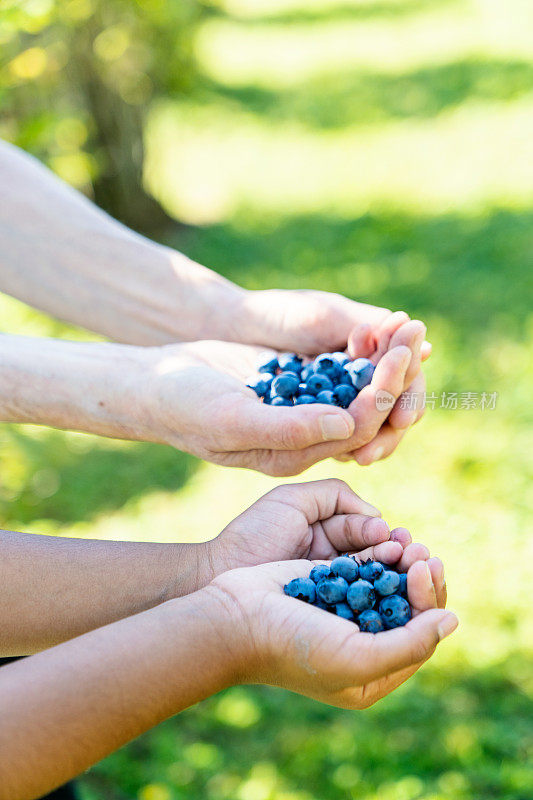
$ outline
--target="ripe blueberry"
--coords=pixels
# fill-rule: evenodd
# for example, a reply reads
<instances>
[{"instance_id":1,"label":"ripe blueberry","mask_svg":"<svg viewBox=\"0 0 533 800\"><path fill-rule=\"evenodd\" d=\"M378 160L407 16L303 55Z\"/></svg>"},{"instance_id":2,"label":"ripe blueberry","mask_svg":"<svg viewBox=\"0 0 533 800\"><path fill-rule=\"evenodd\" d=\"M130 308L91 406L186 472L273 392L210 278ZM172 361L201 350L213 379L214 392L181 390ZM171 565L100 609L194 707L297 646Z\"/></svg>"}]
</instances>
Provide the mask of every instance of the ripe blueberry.
<instances>
[{"instance_id":1,"label":"ripe blueberry","mask_svg":"<svg viewBox=\"0 0 533 800\"><path fill-rule=\"evenodd\" d=\"M384 568L382 564L371 559L364 562L359 566L359 576L363 579L367 581L373 581L380 577L384 570Z\"/></svg>"},{"instance_id":2,"label":"ripe blueberry","mask_svg":"<svg viewBox=\"0 0 533 800\"><path fill-rule=\"evenodd\" d=\"M398 573L391 570L384 570L382 574L374 581L374 587L379 594L383 596L393 595L397 592L400 586L400 576Z\"/></svg>"},{"instance_id":3,"label":"ripe blueberry","mask_svg":"<svg viewBox=\"0 0 533 800\"><path fill-rule=\"evenodd\" d=\"M277 358L273 358L269 360L262 363L258 366L258 372L264 372L272 374L275 374L279 366Z\"/></svg>"},{"instance_id":4,"label":"ripe blueberry","mask_svg":"<svg viewBox=\"0 0 533 800\"><path fill-rule=\"evenodd\" d=\"M282 371L294 371L300 373L302 369L302 358L295 353L283 353L279 355L278 360L279 366Z\"/></svg>"},{"instance_id":5,"label":"ripe blueberry","mask_svg":"<svg viewBox=\"0 0 533 800\"><path fill-rule=\"evenodd\" d=\"M347 592L346 601L355 613L360 613L368 609L371 609L375 601L375 591L371 583L365 580L359 579L350 585Z\"/></svg>"},{"instance_id":6,"label":"ripe blueberry","mask_svg":"<svg viewBox=\"0 0 533 800\"><path fill-rule=\"evenodd\" d=\"M333 383L327 375L320 373L314 373L306 381L309 394L317 394L323 390L327 390L331 391L333 388Z\"/></svg>"},{"instance_id":7,"label":"ripe blueberry","mask_svg":"<svg viewBox=\"0 0 533 800\"><path fill-rule=\"evenodd\" d=\"M341 367L339 363L332 354L326 353L318 356L313 362L313 366L315 373L325 374L334 382L341 371Z\"/></svg>"},{"instance_id":8,"label":"ripe blueberry","mask_svg":"<svg viewBox=\"0 0 533 800\"><path fill-rule=\"evenodd\" d=\"M400 573L399 577L400 581L399 587L397 593L398 594L406 598L407 598L407 573Z\"/></svg>"},{"instance_id":9,"label":"ripe blueberry","mask_svg":"<svg viewBox=\"0 0 533 800\"><path fill-rule=\"evenodd\" d=\"M405 625L411 618L411 610L409 604L406 599L396 594L393 594L382 599L379 605L379 612L384 621L385 627L389 629Z\"/></svg>"},{"instance_id":10,"label":"ripe blueberry","mask_svg":"<svg viewBox=\"0 0 533 800\"><path fill-rule=\"evenodd\" d=\"M280 397L289 398L294 396L298 389L300 381L297 374L290 372L283 372L273 379L272 386L272 392Z\"/></svg>"},{"instance_id":11,"label":"ripe blueberry","mask_svg":"<svg viewBox=\"0 0 533 800\"><path fill-rule=\"evenodd\" d=\"M323 578L331 577L331 571L329 566L324 564L318 564L313 567L311 571L309 576L312 581L316 584Z\"/></svg>"},{"instance_id":12,"label":"ripe blueberry","mask_svg":"<svg viewBox=\"0 0 533 800\"><path fill-rule=\"evenodd\" d=\"M286 595L302 600L306 602L313 603L316 599L316 588L314 582L309 578L295 578L284 586L284 591Z\"/></svg>"},{"instance_id":13,"label":"ripe blueberry","mask_svg":"<svg viewBox=\"0 0 533 800\"><path fill-rule=\"evenodd\" d=\"M308 380L308 379L314 372L312 364L308 364L302 368L301 373L301 380L305 382Z\"/></svg>"},{"instance_id":14,"label":"ripe blueberry","mask_svg":"<svg viewBox=\"0 0 533 800\"><path fill-rule=\"evenodd\" d=\"M344 352L333 352L335 353L331 353L331 357L335 359L336 362L340 364L341 367L348 363L350 359L348 355Z\"/></svg>"},{"instance_id":15,"label":"ripe blueberry","mask_svg":"<svg viewBox=\"0 0 533 800\"><path fill-rule=\"evenodd\" d=\"M348 407L357 395L356 389L352 386L344 384L338 384L333 391L333 395L337 405L343 408L348 408Z\"/></svg>"},{"instance_id":16,"label":"ripe blueberry","mask_svg":"<svg viewBox=\"0 0 533 800\"><path fill-rule=\"evenodd\" d=\"M353 383L356 389L360 390L370 383L374 372L375 368L371 361L365 358L359 358L348 364L343 368L350 374Z\"/></svg>"},{"instance_id":17,"label":"ripe blueberry","mask_svg":"<svg viewBox=\"0 0 533 800\"><path fill-rule=\"evenodd\" d=\"M377 633L384 630L384 623L380 615L376 610L369 609L362 612L359 616L357 620L361 632Z\"/></svg>"},{"instance_id":18,"label":"ripe blueberry","mask_svg":"<svg viewBox=\"0 0 533 800\"><path fill-rule=\"evenodd\" d=\"M336 405L334 395L332 391L328 390L321 390L316 396L316 402L319 403L331 405Z\"/></svg>"},{"instance_id":19,"label":"ripe blueberry","mask_svg":"<svg viewBox=\"0 0 533 800\"><path fill-rule=\"evenodd\" d=\"M316 590L318 597L326 603L330 605L342 602L346 599L348 584L344 578L340 577L334 577L330 578L325 578L318 582Z\"/></svg>"},{"instance_id":20,"label":"ripe blueberry","mask_svg":"<svg viewBox=\"0 0 533 800\"><path fill-rule=\"evenodd\" d=\"M332 560L330 569L333 574L343 578L350 583L356 580L358 576L358 565L356 561L348 556L339 556Z\"/></svg>"},{"instance_id":21,"label":"ripe blueberry","mask_svg":"<svg viewBox=\"0 0 533 800\"><path fill-rule=\"evenodd\" d=\"M346 602L340 602L342 603L337 603L334 607L336 615L345 619L353 621L354 617L351 609Z\"/></svg>"},{"instance_id":22,"label":"ripe blueberry","mask_svg":"<svg viewBox=\"0 0 533 800\"><path fill-rule=\"evenodd\" d=\"M259 375L259 377L252 378L247 384L248 387L254 390L256 394L260 397L264 397L269 391L274 377L272 374L264 372Z\"/></svg>"},{"instance_id":23,"label":"ripe blueberry","mask_svg":"<svg viewBox=\"0 0 533 800\"><path fill-rule=\"evenodd\" d=\"M316 398L315 397L311 395L304 394L299 396L295 399L295 404L313 404L317 402Z\"/></svg>"},{"instance_id":24,"label":"ripe blueberry","mask_svg":"<svg viewBox=\"0 0 533 800\"><path fill-rule=\"evenodd\" d=\"M278 395L274 395L269 399L267 404L274 406L293 406L292 400L282 397Z\"/></svg>"}]
</instances>

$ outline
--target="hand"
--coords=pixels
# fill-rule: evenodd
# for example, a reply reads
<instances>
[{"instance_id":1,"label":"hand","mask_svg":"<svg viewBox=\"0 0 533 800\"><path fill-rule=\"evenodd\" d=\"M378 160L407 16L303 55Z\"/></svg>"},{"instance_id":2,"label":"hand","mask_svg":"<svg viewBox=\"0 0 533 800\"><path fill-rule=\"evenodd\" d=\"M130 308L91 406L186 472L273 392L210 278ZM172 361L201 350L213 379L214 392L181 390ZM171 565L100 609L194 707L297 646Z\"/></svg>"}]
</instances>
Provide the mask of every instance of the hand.
<instances>
[{"instance_id":1,"label":"hand","mask_svg":"<svg viewBox=\"0 0 533 800\"><path fill-rule=\"evenodd\" d=\"M362 558L372 557L397 566L408 574L408 597L413 610L413 618L406 626L377 634L361 633L355 624L283 594L283 585L292 578L307 576L313 564L309 561L280 562L230 571L216 578L206 589L226 612L224 646L233 664L235 682L265 683L280 686L335 706L353 709L365 709L395 689L415 672L433 653L438 643L455 629L458 623L454 614L444 610L445 592L442 564L439 560L409 562L404 553L399 561L391 560L387 546L389 542L366 549L358 554Z\"/></svg>"},{"instance_id":2,"label":"hand","mask_svg":"<svg viewBox=\"0 0 533 800\"><path fill-rule=\"evenodd\" d=\"M356 451L373 441L387 419L390 409L381 410L376 407L376 392L386 392L396 401L404 390L411 361L418 356L406 345L393 346L381 357L371 384L360 393L348 410L322 405L275 407L262 404L244 382L253 371L261 350L249 346L215 341L204 341L182 345L169 345L144 351L141 374L137 376L143 398L137 420L138 438L165 442L207 460L226 465L253 468L271 475L282 476L296 474L322 459ZM146 373L146 358L150 365ZM403 335L399 329L394 336Z\"/></svg>"}]
</instances>

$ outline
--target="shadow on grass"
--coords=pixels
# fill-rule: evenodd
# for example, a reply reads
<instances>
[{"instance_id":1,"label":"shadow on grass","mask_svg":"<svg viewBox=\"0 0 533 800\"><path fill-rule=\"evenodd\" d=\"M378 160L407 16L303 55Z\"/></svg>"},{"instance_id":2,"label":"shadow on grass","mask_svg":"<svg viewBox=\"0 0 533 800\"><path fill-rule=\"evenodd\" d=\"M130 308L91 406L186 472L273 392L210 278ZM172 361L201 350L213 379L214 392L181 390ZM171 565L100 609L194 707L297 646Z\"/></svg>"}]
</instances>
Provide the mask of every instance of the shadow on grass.
<instances>
[{"instance_id":1,"label":"shadow on grass","mask_svg":"<svg viewBox=\"0 0 533 800\"><path fill-rule=\"evenodd\" d=\"M134 797L145 783L162 783L178 797L214 800L255 795L242 789L242 781L255 778L256 789L263 784L263 797L279 797L284 789L289 795L334 800L341 798L404 798L437 797L441 800L525 800L533 795L533 777L527 766L533 744L533 701L523 687L532 665L519 652L502 663L480 670L460 666L448 671L426 668L403 688L364 713L340 711L283 691L263 687L232 689L171 720L106 760L84 779L88 800L103 796L111 798Z\"/></svg>"},{"instance_id":2,"label":"shadow on grass","mask_svg":"<svg viewBox=\"0 0 533 800\"><path fill-rule=\"evenodd\" d=\"M23 428L7 427L2 433L3 452L12 454L18 464L29 471L22 490L16 497L0 501L1 525L16 527L17 523L27 525L36 519L50 519L61 524L68 524L92 519L102 513L117 510L130 500L153 490L176 491L183 487L196 470L200 463L196 458L162 445L144 443L106 444L88 437L85 444L87 448L80 452L73 451L66 436L58 431L46 431L37 438L25 433ZM3 466L9 470L9 463Z\"/></svg>"},{"instance_id":3,"label":"shadow on grass","mask_svg":"<svg viewBox=\"0 0 533 800\"><path fill-rule=\"evenodd\" d=\"M533 64L521 61L465 60L460 62L430 67L399 75L390 75L358 71L337 73L323 76L291 89L273 92L252 86L238 88L208 85L205 93L198 93L205 101L212 102L214 96L241 105L245 111L267 116L270 121L295 121L319 129L333 129L356 124L365 124L399 118L425 118L434 116L469 99L484 101L509 101L531 91L533 84Z\"/></svg>"}]
</instances>

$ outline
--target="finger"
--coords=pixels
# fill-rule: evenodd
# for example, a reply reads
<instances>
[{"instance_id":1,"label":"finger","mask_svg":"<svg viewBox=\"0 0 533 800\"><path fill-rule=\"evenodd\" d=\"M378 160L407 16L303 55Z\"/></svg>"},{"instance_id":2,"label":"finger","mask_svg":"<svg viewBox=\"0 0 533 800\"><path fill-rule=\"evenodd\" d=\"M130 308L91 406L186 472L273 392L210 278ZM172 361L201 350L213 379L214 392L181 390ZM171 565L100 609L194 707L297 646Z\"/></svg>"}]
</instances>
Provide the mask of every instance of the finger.
<instances>
[{"instance_id":1,"label":"finger","mask_svg":"<svg viewBox=\"0 0 533 800\"><path fill-rule=\"evenodd\" d=\"M360 564L362 561L370 559L379 561L386 564L391 565L397 563L401 557L402 551L402 547L398 542L390 541L386 541L357 552L353 553Z\"/></svg>"},{"instance_id":2,"label":"finger","mask_svg":"<svg viewBox=\"0 0 533 800\"><path fill-rule=\"evenodd\" d=\"M400 327L409 322L410 318L406 312L402 311L398 311L391 314L386 318L375 332L376 350L372 357L373 362L377 363L390 348L390 341L392 337Z\"/></svg>"},{"instance_id":3,"label":"finger","mask_svg":"<svg viewBox=\"0 0 533 800\"><path fill-rule=\"evenodd\" d=\"M407 583L408 599L413 611L414 615L437 607L437 599L432 575L429 567L426 561L416 561L409 569L407 575Z\"/></svg>"},{"instance_id":4,"label":"finger","mask_svg":"<svg viewBox=\"0 0 533 800\"><path fill-rule=\"evenodd\" d=\"M404 549L412 542L412 538L410 532L405 528L401 527L397 527L391 531L390 538L392 541L396 541L400 543Z\"/></svg>"},{"instance_id":5,"label":"finger","mask_svg":"<svg viewBox=\"0 0 533 800\"><path fill-rule=\"evenodd\" d=\"M380 511L355 493L347 483L339 479L328 479L280 486L271 491L257 502L275 502L292 506L305 515L307 522L311 525L320 520L326 520L337 515L352 515L364 518L373 517L380 517Z\"/></svg>"},{"instance_id":6,"label":"finger","mask_svg":"<svg viewBox=\"0 0 533 800\"><path fill-rule=\"evenodd\" d=\"M353 648L353 656L357 664L358 681L371 681L389 674L424 662L433 654L439 642L454 631L458 624L457 617L451 612L439 609L432 609L418 614L404 626L383 632L378 635L360 633L346 641L347 647Z\"/></svg>"},{"instance_id":7,"label":"finger","mask_svg":"<svg viewBox=\"0 0 533 800\"><path fill-rule=\"evenodd\" d=\"M405 430L415 423L423 416L425 409L425 395L426 383L424 374L420 371L407 390L401 394L390 414L387 422L394 428L398 430Z\"/></svg>"},{"instance_id":8,"label":"finger","mask_svg":"<svg viewBox=\"0 0 533 800\"><path fill-rule=\"evenodd\" d=\"M405 547L400 560L397 566L398 571L403 572L408 572L409 568L417 561L425 561L429 559L430 555L429 549L425 545L418 543L411 543Z\"/></svg>"},{"instance_id":9,"label":"finger","mask_svg":"<svg viewBox=\"0 0 533 800\"><path fill-rule=\"evenodd\" d=\"M422 362L426 361L430 356L432 352L432 345L429 341L425 341L422 343L421 350L421 358Z\"/></svg>"},{"instance_id":10,"label":"finger","mask_svg":"<svg viewBox=\"0 0 533 800\"><path fill-rule=\"evenodd\" d=\"M348 353L352 359L359 357L368 357L372 355L375 349L375 340L373 335L371 326L365 323L355 327L349 334L348 343Z\"/></svg>"},{"instance_id":11,"label":"finger","mask_svg":"<svg viewBox=\"0 0 533 800\"><path fill-rule=\"evenodd\" d=\"M370 517L359 514L352 514L348 515L336 515L320 523L316 523L314 527L321 526L327 540L339 552L358 551L388 541L390 534L389 527L385 521L378 517ZM314 555L314 548L309 556L315 558L320 556Z\"/></svg>"},{"instance_id":12,"label":"finger","mask_svg":"<svg viewBox=\"0 0 533 800\"><path fill-rule=\"evenodd\" d=\"M421 346L425 339L427 329L423 322L416 320L412 320L403 325L391 336L389 344L389 349L398 346L406 346L411 350L412 356L406 375L406 382L403 388L406 389L414 379L419 372L421 367Z\"/></svg>"},{"instance_id":13,"label":"finger","mask_svg":"<svg viewBox=\"0 0 533 800\"><path fill-rule=\"evenodd\" d=\"M407 431L405 430L397 430L391 427L387 420L379 431L376 436L371 442L356 450L352 454L353 459L361 466L367 466L377 461L387 458L396 448Z\"/></svg>"},{"instance_id":14,"label":"finger","mask_svg":"<svg viewBox=\"0 0 533 800\"><path fill-rule=\"evenodd\" d=\"M354 419L347 410L319 404L313 405L286 407L273 407L260 402L251 393L240 396L240 401L233 404L226 403L224 418L226 429L231 435L231 449L243 451L257 449L301 451L318 443L349 440L354 432Z\"/></svg>"},{"instance_id":15,"label":"finger","mask_svg":"<svg viewBox=\"0 0 533 800\"><path fill-rule=\"evenodd\" d=\"M440 559L436 557L432 557L426 562L431 572L437 600L437 606L440 608L445 608L447 600L447 592L444 569L444 565Z\"/></svg>"},{"instance_id":16,"label":"finger","mask_svg":"<svg viewBox=\"0 0 533 800\"><path fill-rule=\"evenodd\" d=\"M376 367L371 383L360 392L349 408L350 414L354 417L355 427L355 433L351 441L353 447L346 447L344 452L357 449L373 440L389 414L395 402L403 390L406 371L410 362L411 354L409 349L402 346L393 349L387 352ZM381 401L382 397L386 399L385 405Z\"/></svg>"}]
</instances>

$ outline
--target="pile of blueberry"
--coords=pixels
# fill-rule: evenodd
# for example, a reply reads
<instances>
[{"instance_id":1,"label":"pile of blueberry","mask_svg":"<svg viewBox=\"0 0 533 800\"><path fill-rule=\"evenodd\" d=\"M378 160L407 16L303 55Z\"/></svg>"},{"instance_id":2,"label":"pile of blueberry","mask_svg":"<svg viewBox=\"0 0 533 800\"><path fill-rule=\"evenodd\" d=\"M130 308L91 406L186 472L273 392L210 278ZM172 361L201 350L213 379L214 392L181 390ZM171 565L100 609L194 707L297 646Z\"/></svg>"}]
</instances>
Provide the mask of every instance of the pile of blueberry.
<instances>
[{"instance_id":1,"label":"pile of blueberry","mask_svg":"<svg viewBox=\"0 0 533 800\"><path fill-rule=\"evenodd\" d=\"M347 408L357 395L359 391L370 383L374 372L374 365L366 358L358 358L352 361L344 352L322 353L312 361L305 364L303 358L294 353L285 353L258 366L259 375L247 384L267 404L279 406L319 403Z\"/></svg>"},{"instance_id":2,"label":"pile of blueberry","mask_svg":"<svg viewBox=\"0 0 533 800\"><path fill-rule=\"evenodd\" d=\"M297 598L349 620L356 622L361 631L375 633L405 625L411 618L411 608L407 599L407 577L405 573L399 573L377 561L369 560L358 563L353 556L342 555L334 559L329 566L321 564L313 567L308 578L295 578L284 586L284 591L288 596Z\"/></svg>"}]
</instances>

